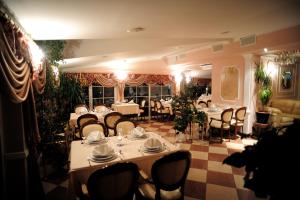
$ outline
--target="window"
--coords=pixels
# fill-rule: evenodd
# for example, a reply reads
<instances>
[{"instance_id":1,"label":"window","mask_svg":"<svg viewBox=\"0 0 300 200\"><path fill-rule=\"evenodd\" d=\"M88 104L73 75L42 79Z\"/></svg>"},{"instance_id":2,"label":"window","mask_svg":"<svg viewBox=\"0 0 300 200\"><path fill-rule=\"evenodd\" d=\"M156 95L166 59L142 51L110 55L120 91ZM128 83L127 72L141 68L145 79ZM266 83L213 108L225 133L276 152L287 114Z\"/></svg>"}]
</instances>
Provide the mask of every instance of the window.
<instances>
[{"instance_id":1,"label":"window","mask_svg":"<svg viewBox=\"0 0 300 200\"><path fill-rule=\"evenodd\" d=\"M135 103L140 104L143 99L148 100L149 90L149 86L147 84L143 84L139 86L131 86L127 85L125 86L124 95L124 99L127 101L134 100Z\"/></svg>"},{"instance_id":2,"label":"window","mask_svg":"<svg viewBox=\"0 0 300 200\"><path fill-rule=\"evenodd\" d=\"M114 87L104 87L100 85L93 85L92 88L92 93L93 105L99 104L103 104L109 107L114 103Z\"/></svg>"},{"instance_id":3,"label":"window","mask_svg":"<svg viewBox=\"0 0 300 200\"><path fill-rule=\"evenodd\" d=\"M160 99L166 99L171 98L172 93L172 89L171 85L152 85L151 88L151 98Z\"/></svg>"}]
</instances>

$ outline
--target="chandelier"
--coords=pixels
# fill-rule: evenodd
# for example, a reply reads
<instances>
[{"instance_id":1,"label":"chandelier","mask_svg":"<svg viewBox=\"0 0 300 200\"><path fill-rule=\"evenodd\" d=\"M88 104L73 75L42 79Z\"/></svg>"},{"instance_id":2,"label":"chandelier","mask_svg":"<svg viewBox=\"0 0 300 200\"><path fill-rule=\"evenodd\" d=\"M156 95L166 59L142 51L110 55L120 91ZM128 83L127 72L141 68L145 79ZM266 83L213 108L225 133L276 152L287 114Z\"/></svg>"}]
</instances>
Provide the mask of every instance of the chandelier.
<instances>
[{"instance_id":1,"label":"chandelier","mask_svg":"<svg viewBox=\"0 0 300 200\"><path fill-rule=\"evenodd\" d=\"M300 56L300 51L298 50L295 50L291 51L283 51L278 54L277 55L275 58L275 62L276 62L280 65L286 65L295 64L299 58Z\"/></svg>"}]
</instances>

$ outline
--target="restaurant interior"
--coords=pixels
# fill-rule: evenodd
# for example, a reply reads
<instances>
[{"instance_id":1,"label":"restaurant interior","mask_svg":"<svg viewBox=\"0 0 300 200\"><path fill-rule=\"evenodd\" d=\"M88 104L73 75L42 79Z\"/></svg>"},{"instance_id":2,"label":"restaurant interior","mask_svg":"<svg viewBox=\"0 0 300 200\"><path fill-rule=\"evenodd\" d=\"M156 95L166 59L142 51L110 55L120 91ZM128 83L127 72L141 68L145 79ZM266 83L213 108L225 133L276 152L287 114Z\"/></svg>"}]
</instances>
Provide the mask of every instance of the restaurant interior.
<instances>
[{"instance_id":1,"label":"restaurant interior","mask_svg":"<svg viewBox=\"0 0 300 200\"><path fill-rule=\"evenodd\" d=\"M1 199L51 200L56 199L152 199L225 200L294 199L298 195L296 185L290 180L300 178L298 157L300 118L300 4L298 0L250 1L184 0L148 1L138 0L108 1L98 0L72 1L0 0L0 107Z\"/></svg>"}]
</instances>

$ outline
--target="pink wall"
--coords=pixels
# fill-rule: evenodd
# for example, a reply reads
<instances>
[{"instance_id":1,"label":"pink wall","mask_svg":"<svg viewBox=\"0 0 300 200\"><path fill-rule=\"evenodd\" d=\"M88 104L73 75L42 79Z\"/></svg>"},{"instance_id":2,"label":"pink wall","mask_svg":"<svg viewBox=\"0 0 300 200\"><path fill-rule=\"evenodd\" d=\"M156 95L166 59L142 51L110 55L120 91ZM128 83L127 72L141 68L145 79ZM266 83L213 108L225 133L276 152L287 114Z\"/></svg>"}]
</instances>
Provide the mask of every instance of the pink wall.
<instances>
[{"instance_id":1,"label":"pink wall","mask_svg":"<svg viewBox=\"0 0 300 200\"><path fill-rule=\"evenodd\" d=\"M283 50L287 50L300 49L300 24L298 26L274 32L268 34L260 35L256 37L256 44L251 46L245 47L240 47L239 41L230 44L224 45L223 51L218 53L213 53L210 48L191 53L186 55L180 62L184 63L187 62L197 63L201 64L205 63L209 63L213 64L212 77L212 101L218 104L222 104L243 105L244 84L251 84L249 83L244 83L244 78L245 63L243 55L247 54L264 55L263 48L268 48L269 52L273 52ZM220 96L221 92L221 75L222 69L227 66L235 66L239 69L240 73L239 86L239 98L235 101L226 101L222 100Z\"/></svg>"}]
</instances>

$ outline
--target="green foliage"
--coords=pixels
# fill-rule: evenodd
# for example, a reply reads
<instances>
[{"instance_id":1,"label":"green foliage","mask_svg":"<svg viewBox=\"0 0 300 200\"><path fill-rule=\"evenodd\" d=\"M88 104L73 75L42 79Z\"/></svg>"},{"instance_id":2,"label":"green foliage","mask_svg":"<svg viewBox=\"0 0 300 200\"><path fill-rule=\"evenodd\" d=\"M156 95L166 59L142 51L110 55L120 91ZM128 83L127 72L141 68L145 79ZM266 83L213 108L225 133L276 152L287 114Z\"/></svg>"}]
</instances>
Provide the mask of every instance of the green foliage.
<instances>
[{"instance_id":1,"label":"green foliage","mask_svg":"<svg viewBox=\"0 0 300 200\"><path fill-rule=\"evenodd\" d=\"M175 96L173 99L172 104L172 108L176 114L175 113L174 124L174 128L175 130L180 132L184 132L189 124L193 122L198 123L204 123L206 116L204 112L203 111L199 111L192 106L193 103L191 99L187 94L181 94L181 96Z\"/></svg>"},{"instance_id":2,"label":"green foliage","mask_svg":"<svg viewBox=\"0 0 300 200\"><path fill-rule=\"evenodd\" d=\"M41 40L39 41L35 41L38 46L42 49L45 55L45 56L49 62L50 63L55 66L58 66L58 61L62 61L63 59L63 55L64 47L66 42L63 40Z\"/></svg>"},{"instance_id":3,"label":"green foliage","mask_svg":"<svg viewBox=\"0 0 300 200\"><path fill-rule=\"evenodd\" d=\"M270 100L272 95L271 82L271 78L264 69L265 68L261 65L257 65L257 67L255 73L255 80L258 85L259 89L258 95L262 105L264 106L268 104L269 100Z\"/></svg>"}]
</instances>

